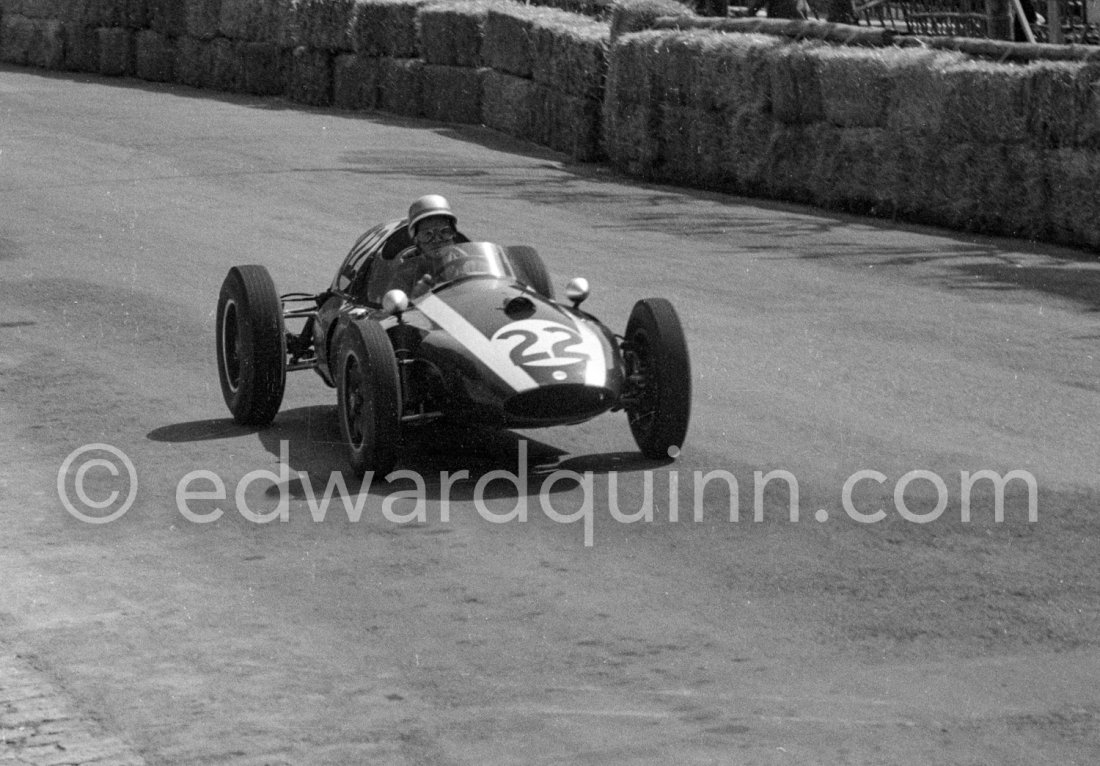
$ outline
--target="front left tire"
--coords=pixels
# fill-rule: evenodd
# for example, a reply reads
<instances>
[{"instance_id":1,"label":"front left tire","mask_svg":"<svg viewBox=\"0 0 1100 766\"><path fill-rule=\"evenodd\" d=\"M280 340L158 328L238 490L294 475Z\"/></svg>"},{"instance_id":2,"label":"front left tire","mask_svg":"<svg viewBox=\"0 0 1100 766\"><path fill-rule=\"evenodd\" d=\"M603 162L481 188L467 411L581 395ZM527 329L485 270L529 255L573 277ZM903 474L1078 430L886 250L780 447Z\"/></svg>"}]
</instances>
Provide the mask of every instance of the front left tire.
<instances>
[{"instance_id":1,"label":"front left tire","mask_svg":"<svg viewBox=\"0 0 1100 766\"><path fill-rule=\"evenodd\" d=\"M369 470L379 477L391 473L396 460L400 431L401 399L398 367L392 346L384 330L373 321L347 326L339 339L337 371L338 415L341 432L347 448L349 463L356 476L361 477Z\"/></svg>"},{"instance_id":2,"label":"front left tire","mask_svg":"<svg viewBox=\"0 0 1100 766\"><path fill-rule=\"evenodd\" d=\"M286 357L286 336L281 302L269 272L262 265L245 265L232 267L222 283L217 306L216 342L219 379L224 399L235 421L240 425L261 426L269 424L278 412L285 391Z\"/></svg>"}]
</instances>

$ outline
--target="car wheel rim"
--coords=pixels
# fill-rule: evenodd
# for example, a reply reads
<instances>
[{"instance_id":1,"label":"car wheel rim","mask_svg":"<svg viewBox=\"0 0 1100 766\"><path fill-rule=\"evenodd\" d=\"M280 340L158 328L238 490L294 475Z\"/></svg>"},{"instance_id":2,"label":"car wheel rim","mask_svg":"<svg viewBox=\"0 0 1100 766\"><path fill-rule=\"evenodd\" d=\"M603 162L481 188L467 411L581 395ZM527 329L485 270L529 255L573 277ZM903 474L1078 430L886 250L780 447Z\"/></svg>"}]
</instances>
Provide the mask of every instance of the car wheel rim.
<instances>
[{"instance_id":1,"label":"car wheel rim","mask_svg":"<svg viewBox=\"0 0 1100 766\"><path fill-rule=\"evenodd\" d=\"M642 332L637 332L631 340L631 357L632 361L631 372L638 380L638 390L637 403L627 412L631 427L647 435L652 428L656 415L658 394L653 369L654 364L648 337Z\"/></svg>"},{"instance_id":2,"label":"car wheel rim","mask_svg":"<svg viewBox=\"0 0 1100 766\"><path fill-rule=\"evenodd\" d=\"M364 401L361 391L362 376L358 360L353 355L349 355L345 368L344 385L344 407L349 440L355 449L361 449L363 442L362 418L364 407Z\"/></svg>"},{"instance_id":3,"label":"car wheel rim","mask_svg":"<svg viewBox=\"0 0 1100 766\"><path fill-rule=\"evenodd\" d=\"M240 386L241 362L241 336L238 321L237 307L235 301L230 300L226 303L222 318L222 359L227 385L232 392L237 392Z\"/></svg>"}]
</instances>

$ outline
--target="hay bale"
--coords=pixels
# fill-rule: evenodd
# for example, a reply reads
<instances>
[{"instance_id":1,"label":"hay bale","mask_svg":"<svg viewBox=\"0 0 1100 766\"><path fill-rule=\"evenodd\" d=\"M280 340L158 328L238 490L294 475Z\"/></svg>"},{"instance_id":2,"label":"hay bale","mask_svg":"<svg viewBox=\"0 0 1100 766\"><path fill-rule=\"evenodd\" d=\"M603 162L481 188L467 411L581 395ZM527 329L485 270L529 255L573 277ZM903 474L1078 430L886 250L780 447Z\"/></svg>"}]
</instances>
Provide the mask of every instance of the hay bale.
<instances>
[{"instance_id":1,"label":"hay bale","mask_svg":"<svg viewBox=\"0 0 1100 766\"><path fill-rule=\"evenodd\" d=\"M402 59L383 57L378 62L380 68L379 89L379 108L400 115L416 117L421 115L421 109L423 62L417 59Z\"/></svg>"},{"instance_id":2,"label":"hay bale","mask_svg":"<svg viewBox=\"0 0 1100 766\"><path fill-rule=\"evenodd\" d=\"M133 41L134 35L131 30L123 28L100 28L96 30L99 50L99 73L108 76L125 76L133 73Z\"/></svg>"},{"instance_id":3,"label":"hay bale","mask_svg":"<svg viewBox=\"0 0 1100 766\"><path fill-rule=\"evenodd\" d=\"M1089 108L1097 102L1100 83L1095 80L1097 69L1080 63L1060 62L1038 62L1027 67L1027 132L1032 146L1047 148L1069 148L1088 141L1088 135L1096 126L1096 113Z\"/></svg>"},{"instance_id":4,"label":"hay bale","mask_svg":"<svg viewBox=\"0 0 1100 766\"><path fill-rule=\"evenodd\" d=\"M923 67L934 61L935 53L921 50L869 49L832 47L815 51L824 116L827 121L841 127L886 127L889 114L889 108L894 99L895 73L915 66ZM899 98L907 98L903 92Z\"/></svg>"},{"instance_id":5,"label":"hay bale","mask_svg":"<svg viewBox=\"0 0 1100 766\"><path fill-rule=\"evenodd\" d=\"M180 0L147 0L145 11L149 28L158 33L172 37L178 37L187 33L187 20L189 9L189 4ZM127 14L128 4L124 1L117 3L120 9L120 15L124 25Z\"/></svg>"},{"instance_id":6,"label":"hay bale","mask_svg":"<svg viewBox=\"0 0 1100 766\"><path fill-rule=\"evenodd\" d=\"M929 190L930 208L941 213L942 222L954 228L985 233L1015 236L1037 235L1044 227L1047 194L1043 187L1043 161L1041 155L1029 147L1001 143L989 144L965 143L942 148L939 160L930 163L938 174L935 186L927 180L921 184L924 189Z\"/></svg>"},{"instance_id":7,"label":"hay bale","mask_svg":"<svg viewBox=\"0 0 1100 766\"><path fill-rule=\"evenodd\" d=\"M174 69L176 82L196 88L204 87L212 66L210 43L187 36L176 39L176 57Z\"/></svg>"},{"instance_id":8,"label":"hay bale","mask_svg":"<svg viewBox=\"0 0 1100 766\"><path fill-rule=\"evenodd\" d=\"M966 60L961 54L951 53L929 52L910 61L908 65L892 71L893 87L887 110L886 127L909 140L920 140L920 136L940 134L943 129L949 92L947 71Z\"/></svg>"},{"instance_id":9,"label":"hay bale","mask_svg":"<svg viewBox=\"0 0 1100 766\"><path fill-rule=\"evenodd\" d=\"M602 104L600 100L566 93L535 83L534 100L533 131L529 137L540 144L570 155L573 159L584 162L595 161L603 157L601 134L602 122L601 118Z\"/></svg>"},{"instance_id":10,"label":"hay bale","mask_svg":"<svg viewBox=\"0 0 1100 766\"><path fill-rule=\"evenodd\" d=\"M137 77L146 80L160 82L168 82L173 81L176 55L175 47L168 38L152 30L144 30L136 33L135 44L135 73Z\"/></svg>"},{"instance_id":11,"label":"hay bale","mask_svg":"<svg viewBox=\"0 0 1100 766\"><path fill-rule=\"evenodd\" d=\"M94 28L76 24L67 24L64 31L65 39L65 51L64 68L71 71L98 72L98 37Z\"/></svg>"},{"instance_id":12,"label":"hay bale","mask_svg":"<svg viewBox=\"0 0 1100 766\"><path fill-rule=\"evenodd\" d=\"M732 114L726 121L725 153L721 161L723 178L727 179L726 186L737 192L764 196L767 178L767 152L772 141L772 133L780 126L767 113L754 107L746 107Z\"/></svg>"},{"instance_id":13,"label":"hay bale","mask_svg":"<svg viewBox=\"0 0 1100 766\"><path fill-rule=\"evenodd\" d=\"M184 33L200 39L212 39L218 35L221 4L221 0L187 0L185 4L184 25Z\"/></svg>"},{"instance_id":14,"label":"hay bale","mask_svg":"<svg viewBox=\"0 0 1100 766\"><path fill-rule=\"evenodd\" d=\"M294 46L297 35L293 10L294 0L221 0L218 22L218 30L221 35L234 40L273 43L286 48Z\"/></svg>"},{"instance_id":15,"label":"hay bale","mask_svg":"<svg viewBox=\"0 0 1100 766\"><path fill-rule=\"evenodd\" d=\"M58 68L63 62L63 40L60 22L43 19L28 19L29 25L29 41L26 64L30 66L49 68Z\"/></svg>"},{"instance_id":16,"label":"hay bale","mask_svg":"<svg viewBox=\"0 0 1100 766\"><path fill-rule=\"evenodd\" d=\"M1046 218L1049 236L1056 241L1077 246L1084 246L1100 250L1100 196L1096 192L1097 180L1100 176L1100 153L1094 149L1060 149L1046 154L1046 170L1044 175L1049 191Z\"/></svg>"},{"instance_id":17,"label":"hay bale","mask_svg":"<svg viewBox=\"0 0 1100 766\"><path fill-rule=\"evenodd\" d=\"M10 14L6 13L0 19L0 61L23 66L28 65L35 51L39 34L38 29L42 21L27 18L21 15Z\"/></svg>"},{"instance_id":18,"label":"hay bale","mask_svg":"<svg viewBox=\"0 0 1100 766\"><path fill-rule=\"evenodd\" d=\"M909 166L907 176L909 191L902 198L907 212L920 221L953 228L975 230L980 228L972 223L980 217L986 204L980 197L982 184L975 180L986 171L980 151L984 148L974 144L942 145L928 142L906 158Z\"/></svg>"},{"instance_id":19,"label":"hay bale","mask_svg":"<svg viewBox=\"0 0 1100 766\"><path fill-rule=\"evenodd\" d=\"M533 28L532 79L564 93L591 99L601 99L607 71L608 25L572 14L561 13L538 21Z\"/></svg>"},{"instance_id":20,"label":"hay bale","mask_svg":"<svg viewBox=\"0 0 1100 766\"><path fill-rule=\"evenodd\" d=\"M103 19L105 9L103 0L71 0L62 5L57 17L71 27L79 26L93 28L101 26L108 26L117 25L121 22L120 9L118 5L114 4L109 8L110 13L114 15L115 19Z\"/></svg>"},{"instance_id":21,"label":"hay bale","mask_svg":"<svg viewBox=\"0 0 1100 766\"><path fill-rule=\"evenodd\" d=\"M763 167L762 189L765 196L808 204L814 200L810 182L810 175L823 141L823 133L835 134L837 129L824 123L810 124L791 124L775 123L768 139Z\"/></svg>"},{"instance_id":22,"label":"hay bale","mask_svg":"<svg viewBox=\"0 0 1100 766\"><path fill-rule=\"evenodd\" d=\"M659 130L660 110L664 89L654 68L657 64L656 47L665 36L660 33L641 33L630 35L611 48L610 52L602 115L602 144L611 162L631 173L648 178L657 159L657 135Z\"/></svg>"},{"instance_id":23,"label":"hay bale","mask_svg":"<svg viewBox=\"0 0 1100 766\"><path fill-rule=\"evenodd\" d=\"M658 70L658 62L664 63L659 49L668 35L660 33L639 33L628 37L610 49L604 93L605 101L613 110L617 104L651 104L664 98L665 82L664 72Z\"/></svg>"},{"instance_id":24,"label":"hay bale","mask_svg":"<svg viewBox=\"0 0 1100 766\"><path fill-rule=\"evenodd\" d=\"M295 24L299 37L297 42L308 47L335 52L351 51L353 47L352 38L352 30L357 10L356 0L299 0L294 7Z\"/></svg>"},{"instance_id":25,"label":"hay bale","mask_svg":"<svg viewBox=\"0 0 1100 766\"><path fill-rule=\"evenodd\" d=\"M780 38L748 35L731 36L708 33L665 31L653 33L657 44L649 47L648 78L663 102L682 107L735 112L749 105L766 110L770 104L772 52L784 49Z\"/></svg>"},{"instance_id":26,"label":"hay bale","mask_svg":"<svg viewBox=\"0 0 1100 766\"><path fill-rule=\"evenodd\" d=\"M661 152L658 162L658 173L662 180L686 184L694 187L713 188L722 186L725 181L726 164L723 160L728 151L726 144L729 136L728 125L724 116L711 111L688 106L670 106L662 110L658 140Z\"/></svg>"},{"instance_id":27,"label":"hay bale","mask_svg":"<svg viewBox=\"0 0 1100 766\"><path fill-rule=\"evenodd\" d=\"M332 104L333 92L333 57L328 51L299 46L293 50L288 63L286 96L291 100L313 106L327 106Z\"/></svg>"},{"instance_id":28,"label":"hay bale","mask_svg":"<svg viewBox=\"0 0 1100 766\"><path fill-rule=\"evenodd\" d=\"M353 50L362 55L405 59L414 58L419 55L417 40L417 13L430 0L368 0L358 5L353 23L352 34Z\"/></svg>"},{"instance_id":29,"label":"hay bale","mask_svg":"<svg viewBox=\"0 0 1100 766\"><path fill-rule=\"evenodd\" d=\"M287 60L290 54L286 50L271 42L260 42L244 41L235 43L235 47L240 64L240 89L244 92L257 95L280 95L286 92L287 84Z\"/></svg>"},{"instance_id":30,"label":"hay bale","mask_svg":"<svg viewBox=\"0 0 1100 766\"><path fill-rule=\"evenodd\" d=\"M65 33L63 25L60 21L44 19L24 19L21 32L16 33L16 48L20 50L19 57L24 59L23 64L51 69L60 69L64 67L65 59ZM7 39L7 30L4 28L3 39ZM13 21L22 17L11 17ZM10 17L5 16L5 21Z\"/></svg>"},{"instance_id":31,"label":"hay bale","mask_svg":"<svg viewBox=\"0 0 1100 766\"><path fill-rule=\"evenodd\" d=\"M1100 150L1100 69L1094 69L1082 71L1079 77L1080 86L1088 90L1088 98L1082 108L1081 116L1078 125L1078 133L1075 142L1077 146Z\"/></svg>"},{"instance_id":32,"label":"hay bale","mask_svg":"<svg viewBox=\"0 0 1100 766\"><path fill-rule=\"evenodd\" d=\"M698 35L680 38L690 50L689 60L694 59L698 64L687 66L690 76L682 85L688 95L689 103L701 109L734 112L751 107L763 110L770 109L770 87L769 56L783 44L779 37L762 35Z\"/></svg>"},{"instance_id":33,"label":"hay bale","mask_svg":"<svg viewBox=\"0 0 1100 766\"><path fill-rule=\"evenodd\" d=\"M534 58L533 43L533 21L546 11L526 6L516 6L516 8L491 9L488 13L482 50L482 54L486 65L498 71L520 77L531 78Z\"/></svg>"},{"instance_id":34,"label":"hay bale","mask_svg":"<svg viewBox=\"0 0 1100 766\"><path fill-rule=\"evenodd\" d=\"M944 75L947 94L943 117L942 134L945 141L951 144L975 143L984 144L1026 140L1028 133L1028 67L973 61L961 63L946 69Z\"/></svg>"},{"instance_id":35,"label":"hay bale","mask_svg":"<svg viewBox=\"0 0 1100 766\"><path fill-rule=\"evenodd\" d=\"M91 28L123 26L128 26L127 22L128 4L122 0L73 0L63 12L64 20L68 23L78 23ZM144 20L148 23L148 7L144 6Z\"/></svg>"},{"instance_id":36,"label":"hay bale","mask_svg":"<svg viewBox=\"0 0 1100 766\"><path fill-rule=\"evenodd\" d=\"M667 17L694 16L694 12L688 6L674 0L615 0L612 5L609 33L610 43L615 43L622 35L649 29L658 18Z\"/></svg>"},{"instance_id":37,"label":"hay bale","mask_svg":"<svg viewBox=\"0 0 1100 766\"><path fill-rule=\"evenodd\" d=\"M593 24L602 29L603 25L560 10L523 5L503 4L489 9L482 48L483 59L487 65L499 71L522 77L532 77L536 55L536 30L540 27L555 27L566 32L592 29Z\"/></svg>"},{"instance_id":38,"label":"hay bale","mask_svg":"<svg viewBox=\"0 0 1100 766\"><path fill-rule=\"evenodd\" d=\"M122 19L122 25L134 30L141 30L151 27L151 5L154 0L125 0L125 7L121 9Z\"/></svg>"},{"instance_id":39,"label":"hay bale","mask_svg":"<svg viewBox=\"0 0 1100 766\"><path fill-rule=\"evenodd\" d=\"M465 124L479 124L481 120L481 81L488 70L465 67L437 65L424 65L422 72L421 114L430 119L447 122Z\"/></svg>"},{"instance_id":40,"label":"hay bale","mask_svg":"<svg viewBox=\"0 0 1100 766\"><path fill-rule=\"evenodd\" d=\"M241 60L235 43L225 38L218 38L208 42L211 67L204 81L204 87L225 92L237 92L241 90L243 78L243 69Z\"/></svg>"},{"instance_id":41,"label":"hay bale","mask_svg":"<svg viewBox=\"0 0 1100 766\"><path fill-rule=\"evenodd\" d=\"M422 8L417 17L418 49L426 63L452 66L479 67L482 63L481 51L489 9L502 4L493 0L471 0L452 4L428 5Z\"/></svg>"},{"instance_id":42,"label":"hay bale","mask_svg":"<svg viewBox=\"0 0 1100 766\"><path fill-rule=\"evenodd\" d=\"M538 86L531 80L506 74L490 69L484 76L482 87L482 122L489 127L515 137L526 138L532 134L535 111L535 102L539 94Z\"/></svg>"},{"instance_id":43,"label":"hay bale","mask_svg":"<svg viewBox=\"0 0 1100 766\"><path fill-rule=\"evenodd\" d=\"M645 178L651 177L659 155L658 132L653 126L659 122L659 112L648 105L622 103L614 112L609 112L606 103L603 112L601 145L608 159L612 164L630 174Z\"/></svg>"},{"instance_id":44,"label":"hay bale","mask_svg":"<svg viewBox=\"0 0 1100 766\"><path fill-rule=\"evenodd\" d=\"M259 7L259 0L222 0L219 12L218 28L219 34L235 40L258 40L256 33L257 24L254 19Z\"/></svg>"},{"instance_id":45,"label":"hay bale","mask_svg":"<svg viewBox=\"0 0 1100 766\"><path fill-rule=\"evenodd\" d=\"M893 176L883 171L886 165L885 148L894 136L884 128L867 127L833 130L834 125L827 124L827 130L817 137L828 136L828 141L817 140L819 152L809 174L808 183L815 203L824 207L850 210L861 213L882 214L892 212L896 206L894 197L895 189Z\"/></svg>"},{"instance_id":46,"label":"hay bale","mask_svg":"<svg viewBox=\"0 0 1100 766\"><path fill-rule=\"evenodd\" d=\"M699 50L700 35L674 32L664 34L653 47L647 51L647 61L645 65L651 85L651 97L657 102L675 108L693 108L697 106L696 92L701 70L705 64Z\"/></svg>"},{"instance_id":47,"label":"hay bale","mask_svg":"<svg viewBox=\"0 0 1100 766\"><path fill-rule=\"evenodd\" d=\"M62 5L56 17L68 25L83 25L89 13L90 0L71 0ZM0 16L4 13L3 9L5 4L4 0L0 0Z\"/></svg>"},{"instance_id":48,"label":"hay bale","mask_svg":"<svg viewBox=\"0 0 1100 766\"><path fill-rule=\"evenodd\" d=\"M355 54L343 54L336 57L334 64L334 86L333 105L343 109L357 110L377 108L379 103L380 75L379 60Z\"/></svg>"},{"instance_id":49,"label":"hay bale","mask_svg":"<svg viewBox=\"0 0 1100 766\"><path fill-rule=\"evenodd\" d=\"M780 122L790 125L807 124L822 120L824 116L820 84L817 69L817 53L824 45L814 42L788 44L775 49L769 57L770 103L773 117Z\"/></svg>"},{"instance_id":50,"label":"hay bale","mask_svg":"<svg viewBox=\"0 0 1100 766\"><path fill-rule=\"evenodd\" d=\"M10 7L0 8L0 12L14 14L18 14L30 19L45 19L56 20L62 15L65 4L64 0L19 0L20 2L10 3Z\"/></svg>"}]
</instances>

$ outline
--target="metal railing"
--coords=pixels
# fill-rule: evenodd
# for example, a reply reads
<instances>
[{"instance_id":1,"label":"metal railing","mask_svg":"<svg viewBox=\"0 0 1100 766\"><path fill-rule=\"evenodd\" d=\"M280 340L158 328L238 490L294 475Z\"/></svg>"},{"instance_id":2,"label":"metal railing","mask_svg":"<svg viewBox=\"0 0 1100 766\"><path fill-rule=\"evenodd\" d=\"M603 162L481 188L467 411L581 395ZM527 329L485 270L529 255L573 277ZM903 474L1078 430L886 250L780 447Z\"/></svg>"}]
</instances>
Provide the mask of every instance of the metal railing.
<instances>
[{"instance_id":1,"label":"metal railing","mask_svg":"<svg viewBox=\"0 0 1100 766\"><path fill-rule=\"evenodd\" d=\"M1025 0L1006 2L991 0L856 0L853 8L859 24L891 29L904 34L980 38L1004 38L1030 42L1046 42L1100 45L1100 3L1096 0L1056 0L1052 2Z\"/></svg>"}]
</instances>

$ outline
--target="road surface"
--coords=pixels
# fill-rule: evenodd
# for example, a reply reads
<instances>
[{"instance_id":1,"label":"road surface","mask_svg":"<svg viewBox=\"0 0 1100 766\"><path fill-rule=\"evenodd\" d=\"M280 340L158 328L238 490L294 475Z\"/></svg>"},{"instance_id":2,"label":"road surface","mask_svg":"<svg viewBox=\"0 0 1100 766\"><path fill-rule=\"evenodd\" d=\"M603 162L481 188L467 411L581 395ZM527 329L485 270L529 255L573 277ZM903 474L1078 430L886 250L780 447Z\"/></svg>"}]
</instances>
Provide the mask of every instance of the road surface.
<instances>
[{"instance_id":1,"label":"road surface","mask_svg":"<svg viewBox=\"0 0 1100 766\"><path fill-rule=\"evenodd\" d=\"M280 101L5 67L0 75L0 643L0 763L78 761L65 734L43 739L63 708L74 740L106 743L85 761L168 764L910 764L915 763L1090 764L1100 760L1100 570L1097 557L1100 268L1094 255L641 183L478 129L298 107ZM578 427L487 435L444 432L410 440L398 466L421 477L328 494L344 475L332 391L309 371L291 375L281 415L264 431L233 426L221 399L214 362L214 308L220 282L231 264L264 263L283 291L325 289L340 259L366 226L402 216L410 200L428 192L449 197L467 234L539 247L560 291L571 276L585 276L594 288L585 308L621 328L635 299L661 294L676 304L689 337L695 383L692 428L676 462L641 461L622 416L610 414ZM591 479L545 483L558 470Z\"/></svg>"}]
</instances>

